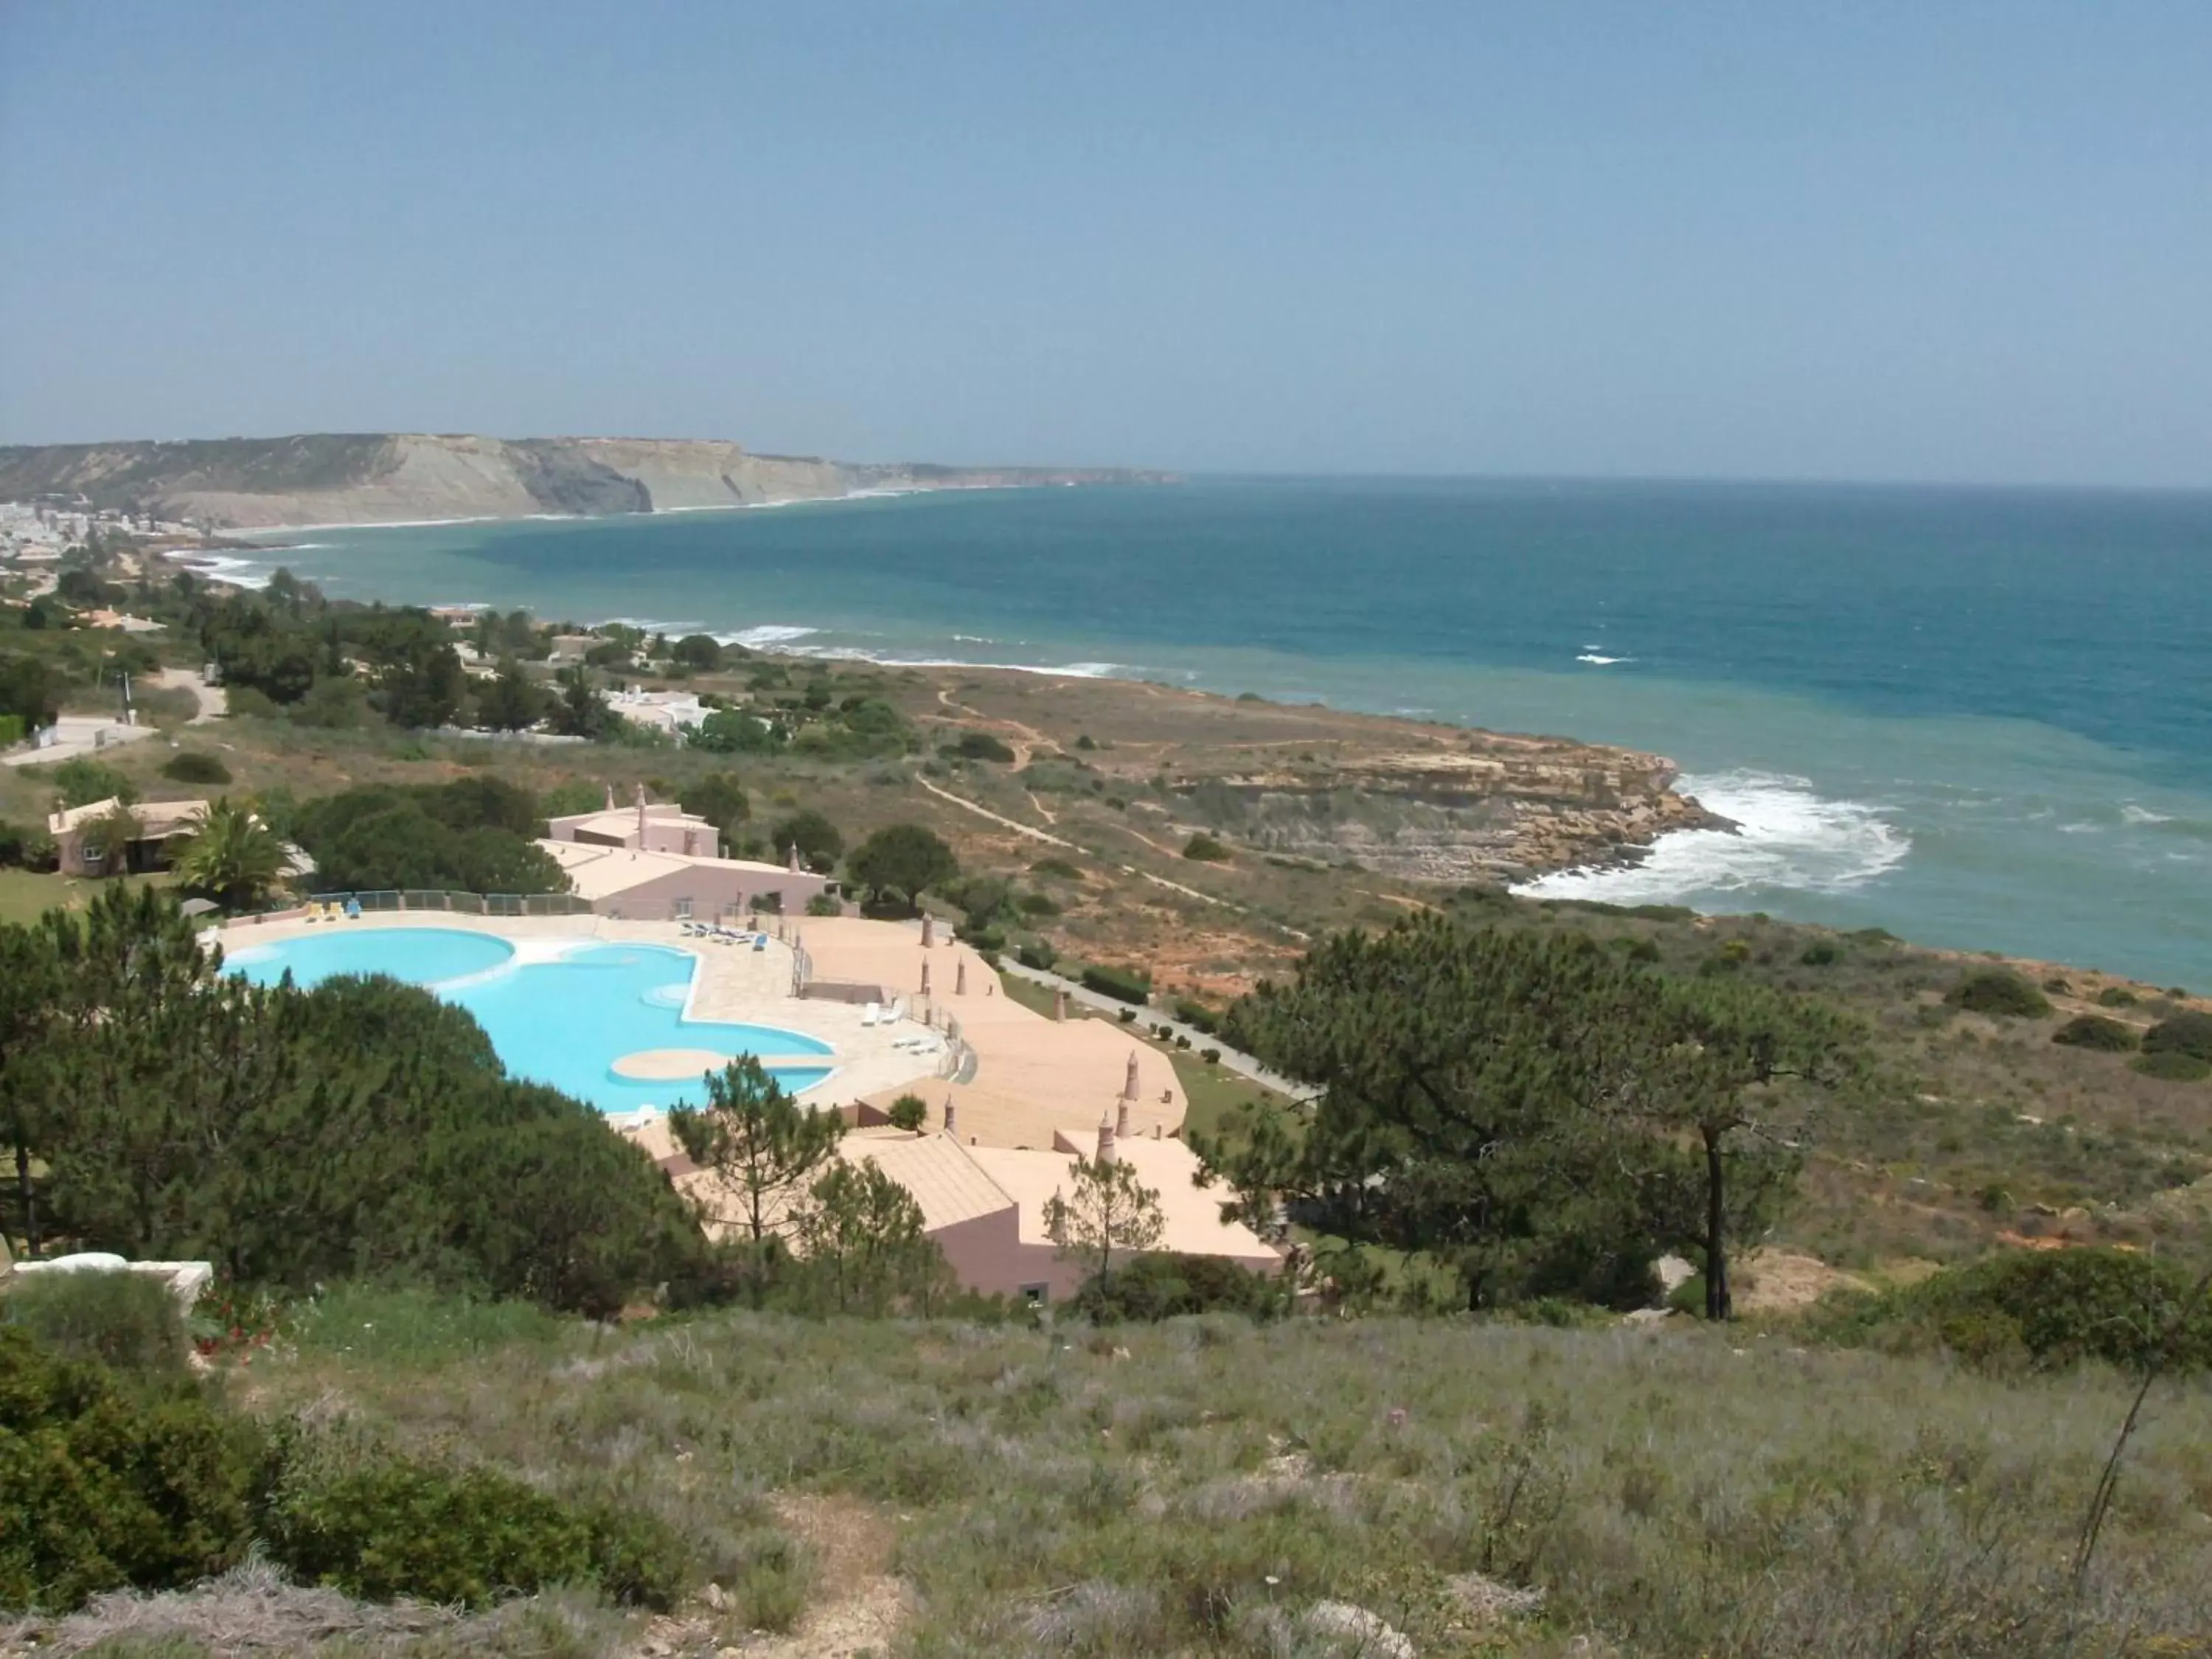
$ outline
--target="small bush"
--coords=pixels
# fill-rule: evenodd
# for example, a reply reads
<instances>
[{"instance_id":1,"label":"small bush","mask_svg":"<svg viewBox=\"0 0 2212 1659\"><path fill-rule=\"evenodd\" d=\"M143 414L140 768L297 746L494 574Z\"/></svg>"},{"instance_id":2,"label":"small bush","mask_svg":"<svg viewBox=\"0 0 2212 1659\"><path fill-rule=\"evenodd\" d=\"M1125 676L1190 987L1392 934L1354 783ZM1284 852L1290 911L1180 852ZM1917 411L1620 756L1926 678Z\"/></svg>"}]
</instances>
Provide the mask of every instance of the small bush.
<instances>
[{"instance_id":1,"label":"small bush","mask_svg":"<svg viewBox=\"0 0 2212 1659\"><path fill-rule=\"evenodd\" d=\"M1974 1013L2006 1018L2043 1018L2053 1012L2046 995L2020 974L2007 968L1977 969L1965 975L1944 1000L1952 1006Z\"/></svg>"},{"instance_id":2,"label":"small bush","mask_svg":"<svg viewBox=\"0 0 2212 1659\"><path fill-rule=\"evenodd\" d=\"M2198 1082L2212 1077L2212 1063L2191 1054L2170 1050L2141 1054L2130 1062L2130 1069L2156 1080L2176 1082Z\"/></svg>"},{"instance_id":3,"label":"small bush","mask_svg":"<svg viewBox=\"0 0 2212 1659\"><path fill-rule=\"evenodd\" d=\"M2096 1000L2100 1006L2110 1007L2136 1006L2139 1000L2133 992L2122 986L2107 986L2098 994Z\"/></svg>"},{"instance_id":4,"label":"small bush","mask_svg":"<svg viewBox=\"0 0 2212 1659\"><path fill-rule=\"evenodd\" d=\"M183 1374L189 1346L182 1312L167 1285L149 1276L119 1271L48 1272L17 1276L0 1309L6 1323L19 1326L53 1352L70 1359L95 1363L131 1373L158 1376Z\"/></svg>"},{"instance_id":5,"label":"small bush","mask_svg":"<svg viewBox=\"0 0 2212 1659\"><path fill-rule=\"evenodd\" d=\"M2185 1011L2154 1024L2141 1040L2144 1054L2178 1054L2212 1063L2212 1014Z\"/></svg>"},{"instance_id":6,"label":"small bush","mask_svg":"<svg viewBox=\"0 0 2212 1659\"><path fill-rule=\"evenodd\" d=\"M297 1576L369 1600L410 1599L479 1607L513 1594L529 1594L560 1584L593 1584L617 1601L665 1609L681 1595L689 1575L688 1551L676 1535L648 1516L610 1506L568 1504L501 1474L481 1467L455 1472L393 1459L330 1474L317 1473L281 1492L270 1506L265 1531L274 1554Z\"/></svg>"},{"instance_id":7,"label":"small bush","mask_svg":"<svg viewBox=\"0 0 2212 1659\"><path fill-rule=\"evenodd\" d=\"M197 785L226 785L233 781L231 771L219 757L202 751L184 750L171 757L161 769L163 775L175 781Z\"/></svg>"},{"instance_id":8,"label":"small bush","mask_svg":"<svg viewBox=\"0 0 2212 1659\"><path fill-rule=\"evenodd\" d=\"M835 896L826 892L814 894L807 900L805 913L810 917L835 917L843 915L843 906L842 901Z\"/></svg>"},{"instance_id":9,"label":"small bush","mask_svg":"<svg viewBox=\"0 0 2212 1659\"><path fill-rule=\"evenodd\" d=\"M1842 959L1842 951L1835 941L1823 939L1815 940L1807 945L1798 959L1802 965L1815 967L1832 966Z\"/></svg>"},{"instance_id":10,"label":"small bush","mask_svg":"<svg viewBox=\"0 0 2212 1659\"><path fill-rule=\"evenodd\" d=\"M1016 902L1016 908L1025 916L1039 918L1055 917L1062 914L1062 907L1048 895L1039 893L1029 893L1021 896Z\"/></svg>"},{"instance_id":11,"label":"small bush","mask_svg":"<svg viewBox=\"0 0 2212 1659\"><path fill-rule=\"evenodd\" d=\"M1209 1066L1218 1065L1221 1057L1221 1051L1217 1048L1209 1047L1200 1051L1200 1057L1204 1063Z\"/></svg>"},{"instance_id":12,"label":"small bush","mask_svg":"<svg viewBox=\"0 0 2212 1659\"><path fill-rule=\"evenodd\" d=\"M133 1395L104 1368L66 1358L41 1346L22 1325L0 1326L0 1607L66 1612L97 1592L126 1586L159 1590L186 1585L235 1565L245 1555L266 1466L267 1445L253 1422L220 1413L188 1383L174 1380Z\"/></svg>"},{"instance_id":13,"label":"small bush","mask_svg":"<svg viewBox=\"0 0 2212 1659\"><path fill-rule=\"evenodd\" d=\"M2124 1024L2103 1016L2085 1013L2071 1019L2052 1034L2053 1043L2105 1052L2127 1052L2137 1048L2138 1039L2135 1031Z\"/></svg>"},{"instance_id":14,"label":"small bush","mask_svg":"<svg viewBox=\"0 0 2212 1659\"><path fill-rule=\"evenodd\" d=\"M1186 998L1176 998L1172 1003L1172 1011L1176 1018L1205 1034L1211 1035L1218 1031L1218 1016L1206 1006Z\"/></svg>"},{"instance_id":15,"label":"small bush","mask_svg":"<svg viewBox=\"0 0 2212 1659\"><path fill-rule=\"evenodd\" d=\"M991 733L970 731L963 732L956 741L939 746L939 754L951 757L993 762L1010 765L1016 758L1014 750L1002 740Z\"/></svg>"},{"instance_id":16,"label":"small bush","mask_svg":"<svg viewBox=\"0 0 2212 1659\"><path fill-rule=\"evenodd\" d=\"M1084 878L1082 871L1076 866L1065 859L1055 857L1046 857L1035 861L1029 866L1032 874L1079 882Z\"/></svg>"},{"instance_id":17,"label":"small bush","mask_svg":"<svg viewBox=\"0 0 2212 1659\"><path fill-rule=\"evenodd\" d=\"M1088 989L1131 1004L1142 1005L1148 1001L1151 994L1151 981L1149 970L1091 963L1083 969L1079 981Z\"/></svg>"},{"instance_id":18,"label":"small bush","mask_svg":"<svg viewBox=\"0 0 2212 1659\"><path fill-rule=\"evenodd\" d=\"M1826 1304L1814 1315L1814 1327L1839 1340L1907 1352L1943 1348L1978 1364L2023 1359L2039 1368L2059 1369L2092 1359L2136 1369L2159 1357L2192 1283L2186 1271L2160 1258L2108 1248L2008 1252L1936 1273L1914 1285L1873 1297L1857 1296ZM2167 1359L2181 1371L2212 1369L2212 1309L2199 1304L2181 1322Z\"/></svg>"},{"instance_id":19,"label":"small bush","mask_svg":"<svg viewBox=\"0 0 2212 1659\"><path fill-rule=\"evenodd\" d=\"M1016 960L1023 965L1041 971L1049 971L1058 958L1057 950L1048 942L1042 939L1022 942L1016 950Z\"/></svg>"},{"instance_id":20,"label":"small bush","mask_svg":"<svg viewBox=\"0 0 2212 1659\"><path fill-rule=\"evenodd\" d=\"M1113 1267L1103 1285L1095 1275L1077 1291L1075 1310L1097 1322L1152 1322L1181 1316L1218 1312L1241 1313L1255 1318L1268 1318L1281 1309L1277 1282L1219 1258L1165 1252L1136 1256Z\"/></svg>"},{"instance_id":21,"label":"small bush","mask_svg":"<svg viewBox=\"0 0 2212 1659\"><path fill-rule=\"evenodd\" d=\"M907 1092L897 1097L888 1109L887 1116L891 1126L905 1131L916 1131L924 1127L927 1119L927 1107L921 1097Z\"/></svg>"},{"instance_id":22,"label":"small bush","mask_svg":"<svg viewBox=\"0 0 2212 1659\"><path fill-rule=\"evenodd\" d=\"M1182 856L1188 860L1215 862L1228 862L1232 855L1230 848L1217 838L1202 831L1190 836L1182 850Z\"/></svg>"}]
</instances>

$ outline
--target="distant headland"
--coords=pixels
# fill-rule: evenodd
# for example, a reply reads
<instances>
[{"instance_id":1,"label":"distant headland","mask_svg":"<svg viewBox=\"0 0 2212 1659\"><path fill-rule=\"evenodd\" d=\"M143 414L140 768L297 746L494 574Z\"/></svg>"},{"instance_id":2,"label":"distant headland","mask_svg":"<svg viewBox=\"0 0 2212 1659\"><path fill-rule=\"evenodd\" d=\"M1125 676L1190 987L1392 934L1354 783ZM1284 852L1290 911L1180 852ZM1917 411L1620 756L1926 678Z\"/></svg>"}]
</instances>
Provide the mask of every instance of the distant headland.
<instances>
[{"instance_id":1,"label":"distant headland","mask_svg":"<svg viewBox=\"0 0 2212 1659\"><path fill-rule=\"evenodd\" d=\"M759 453L727 441L587 437L506 439L467 434L364 434L0 447L0 500L61 498L81 507L123 510L218 530L552 516L588 517L720 508L933 489L1170 483L1174 475L1136 469L953 466L916 463L864 463Z\"/></svg>"}]
</instances>

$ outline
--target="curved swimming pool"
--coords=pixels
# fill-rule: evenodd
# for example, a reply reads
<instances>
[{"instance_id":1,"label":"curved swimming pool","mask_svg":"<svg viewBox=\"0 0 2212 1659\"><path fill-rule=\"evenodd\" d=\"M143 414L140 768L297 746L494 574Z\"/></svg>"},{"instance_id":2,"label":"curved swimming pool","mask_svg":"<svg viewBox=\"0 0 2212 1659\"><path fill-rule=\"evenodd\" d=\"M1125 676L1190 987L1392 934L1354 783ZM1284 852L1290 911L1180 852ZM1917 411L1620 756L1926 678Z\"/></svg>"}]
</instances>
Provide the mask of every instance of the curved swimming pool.
<instances>
[{"instance_id":1,"label":"curved swimming pool","mask_svg":"<svg viewBox=\"0 0 2212 1659\"><path fill-rule=\"evenodd\" d=\"M661 1050L700 1051L722 1060L753 1054L793 1093L817 1085L831 1073L835 1050L819 1039L777 1027L684 1018L684 1011L698 961L690 952L648 944L579 942L519 957L511 942L491 934L437 927L351 927L341 922L333 932L247 947L227 955L226 966L256 984L274 984L288 971L304 987L341 974L381 974L422 987L471 1012L483 1028L511 1075L556 1087L611 1113L702 1102L707 1094L702 1080L652 1081L621 1076L613 1068L623 1057Z\"/></svg>"}]
</instances>

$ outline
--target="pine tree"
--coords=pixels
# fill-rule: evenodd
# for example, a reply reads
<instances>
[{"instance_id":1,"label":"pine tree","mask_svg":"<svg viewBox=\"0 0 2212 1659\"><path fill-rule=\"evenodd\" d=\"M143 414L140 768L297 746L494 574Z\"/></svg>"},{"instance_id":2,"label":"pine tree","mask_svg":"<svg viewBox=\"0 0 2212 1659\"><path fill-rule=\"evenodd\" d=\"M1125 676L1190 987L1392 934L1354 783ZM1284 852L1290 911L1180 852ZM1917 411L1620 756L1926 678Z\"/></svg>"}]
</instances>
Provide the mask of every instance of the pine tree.
<instances>
[{"instance_id":1,"label":"pine tree","mask_svg":"<svg viewBox=\"0 0 2212 1659\"><path fill-rule=\"evenodd\" d=\"M710 1101L704 1108L677 1108L670 1113L670 1127L688 1157L711 1177L699 1198L702 1215L710 1227L743 1237L751 1256L750 1291L757 1306L764 1299L773 1261L795 1224L798 1200L835 1153L844 1127L836 1115L801 1107L755 1056L744 1054L707 1079Z\"/></svg>"},{"instance_id":2,"label":"pine tree","mask_svg":"<svg viewBox=\"0 0 2212 1659\"><path fill-rule=\"evenodd\" d=\"M1091 1158L1078 1155L1072 1170L1071 1191L1055 1194L1044 1208L1044 1222L1060 1254L1076 1259L1103 1291L1115 1257L1150 1250L1158 1245L1165 1228L1158 1192L1143 1185L1132 1165L1111 1157Z\"/></svg>"}]
</instances>

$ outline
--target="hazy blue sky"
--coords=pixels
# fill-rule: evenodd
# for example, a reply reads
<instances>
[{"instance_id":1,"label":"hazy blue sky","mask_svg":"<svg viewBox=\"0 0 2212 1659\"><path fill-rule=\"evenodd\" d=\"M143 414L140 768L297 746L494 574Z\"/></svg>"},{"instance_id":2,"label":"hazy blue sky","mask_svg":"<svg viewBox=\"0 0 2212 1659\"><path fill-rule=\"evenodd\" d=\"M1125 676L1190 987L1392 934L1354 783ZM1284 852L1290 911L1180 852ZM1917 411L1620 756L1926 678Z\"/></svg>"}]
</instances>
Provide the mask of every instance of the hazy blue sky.
<instances>
[{"instance_id":1,"label":"hazy blue sky","mask_svg":"<svg viewBox=\"0 0 2212 1659\"><path fill-rule=\"evenodd\" d=\"M392 428L731 436L757 447L860 458L1147 463L1193 469L1914 477L2212 484L2212 4L2174 3L140 3L0 0L0 441Z\"/></svg>"}]
</instances>

